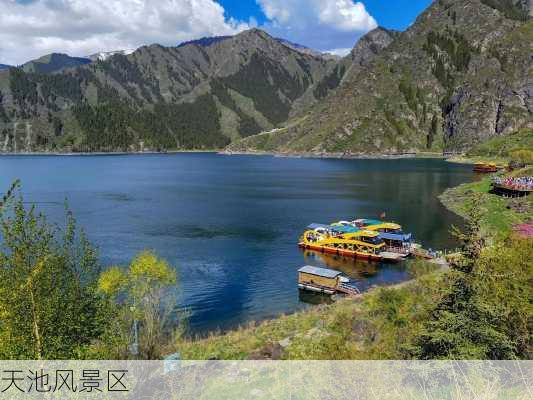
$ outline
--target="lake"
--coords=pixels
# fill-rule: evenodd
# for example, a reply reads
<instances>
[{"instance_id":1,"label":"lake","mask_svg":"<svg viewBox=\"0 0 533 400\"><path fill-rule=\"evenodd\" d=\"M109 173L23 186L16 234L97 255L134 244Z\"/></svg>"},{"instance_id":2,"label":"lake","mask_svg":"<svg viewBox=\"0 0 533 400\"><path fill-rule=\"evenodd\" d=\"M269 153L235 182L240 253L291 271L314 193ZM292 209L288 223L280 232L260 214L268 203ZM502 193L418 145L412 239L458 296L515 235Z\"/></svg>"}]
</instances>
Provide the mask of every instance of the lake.
<instances>
[{"instance_id":1,"label":"lake","mask_svg":"<svg viewBox=\"0 0 533 400\"><path fill-rule=\"evenodd\" d=\"M145 249L151 249L174 265L180 276L177 307L189 310L189 331L198 334L217 329L227 329L247 321L264 319L306 307L317 299L307 296L300 298L297 286L297 269L306 264L340 269L356 279L360 289L365 290L372 286L399 282L410 278L403 265L377 264L334 258L300 250L297 246L298 238L309 223L329 223L343 219L375 218L385 211L389 220L399 223L427 248L441 249L454 247L455 243L449 232L450 224L461 224L461 220L442 206L436 197L446 189L472 179L471 167L433 159L355 160L279 158L267 156L227 156L208 153L185 153L179 154L107 156L0 156L0 192L5 191L14 179L20 178L25 201L34 204L55 222L64 221L64 202L66 198L80 225L98 248L104 265L127 265L135 254Z\"/></svg>"}]
</instances>

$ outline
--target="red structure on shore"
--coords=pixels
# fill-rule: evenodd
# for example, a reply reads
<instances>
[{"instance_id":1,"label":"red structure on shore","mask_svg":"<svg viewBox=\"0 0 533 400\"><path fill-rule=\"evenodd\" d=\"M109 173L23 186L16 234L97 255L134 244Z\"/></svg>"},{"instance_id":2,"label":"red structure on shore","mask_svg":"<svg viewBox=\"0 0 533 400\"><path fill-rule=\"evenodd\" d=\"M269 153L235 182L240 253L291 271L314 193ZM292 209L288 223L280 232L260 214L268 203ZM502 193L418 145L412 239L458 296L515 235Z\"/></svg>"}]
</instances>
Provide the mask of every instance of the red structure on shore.
<instances>
[{"instance_id":1,"label":"red structure on shore","mask_svg":"<svg viewBox=\"0 0 533 400\"><path fill-rule=\"evenodd\" d=\"M513 229L514 233L523 238L533 238L533 224L521 224L513 227Z\"/></svg>"}]
</instances>

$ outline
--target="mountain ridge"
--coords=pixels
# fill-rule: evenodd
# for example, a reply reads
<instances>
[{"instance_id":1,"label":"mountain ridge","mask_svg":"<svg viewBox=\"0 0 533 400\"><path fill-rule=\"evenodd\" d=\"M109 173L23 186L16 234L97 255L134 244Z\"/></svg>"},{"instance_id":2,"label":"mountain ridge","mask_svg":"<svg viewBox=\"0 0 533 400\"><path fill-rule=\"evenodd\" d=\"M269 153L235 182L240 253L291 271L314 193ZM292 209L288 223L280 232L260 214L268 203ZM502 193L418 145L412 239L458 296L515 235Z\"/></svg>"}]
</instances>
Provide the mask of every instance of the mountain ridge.
<instances>
[{"instance_id":1,"label":"mountain ridge","mask_svg":"<svg viewBox=\"0 0 533 400\"><path fill-rule=\"evenodd\" d=\"M29 151L46 150L102 151L158 149L195 149L222 148L233 140L271 128L287 120L293 111L293 104L312 90L313 86L334 66L334 62L293 50L282 44L263 31L252 29L206 47L190 44L178 47L166 47L158 45L143 46L128 55L116 54L109 58L73 68L69 68L52 75L25 71L18 68L0 73L0 116L5 122L26 121L31 122L33 138L27 142L16 138L7 131L0 132L0 143L4 143L5 150L24 148ZM19 146L15 146L14 140L20 140Z\"/></svg>"},{"instance_id":2,"label":"mountain ridge","mask_svg":"<svg viewBox=\"0 0 533 400\"><path fill-rule=\"evenodd\" d=\"M380 54L355 74L351 82L342 85L298 120L291 121L285 129L236 142L229 146L228 151L250 151L332 153L395 153L425 151L445 151L460 152L468 150L473 144L532 125L533 77L531 60L533 37L532 21L508 12L504 7L495 8L484 4L485 0L438 0L422 13L408 30L402 33ZM518 16L515 20L507 15Z\"/></svg>"},{"instance_id":3,"label":"mountain ridge","mask_svg":"<svg viewBox=\"0 0 533 400\"><path fill-rule=\"evenodd\" d=\"M21 66L22 70L27 73L39 73L46 74L59 72L66 68L71 68L91 63L91 60L87 58L77 57L73 57L63 53L52 53L30 61Z\"/></svg>"},{"instance_id":4,"label":"mountain ridge","mask_svg":"<svg viewBox=\"0 0 533 400\"><path fill-rule=\"evenodd\" d=\"M348 56L336 61L276 38L256 28L229 37L205 38L171 47L156 45L143 46L129 54L116 54L99 60L49 73L13 68L0 72L0 120L5 123L28 122L33 127L28 138L0 129L0 143L5 151L23 148L27 151L136 151L150 149L219 149L227 146L228 151L328 153L396 153L426 151L463 152L476 143L526 127L532 128L533 90L531 0L435 0L404 33L378 28L361 37Z\"/></svg>"}]
</instances>

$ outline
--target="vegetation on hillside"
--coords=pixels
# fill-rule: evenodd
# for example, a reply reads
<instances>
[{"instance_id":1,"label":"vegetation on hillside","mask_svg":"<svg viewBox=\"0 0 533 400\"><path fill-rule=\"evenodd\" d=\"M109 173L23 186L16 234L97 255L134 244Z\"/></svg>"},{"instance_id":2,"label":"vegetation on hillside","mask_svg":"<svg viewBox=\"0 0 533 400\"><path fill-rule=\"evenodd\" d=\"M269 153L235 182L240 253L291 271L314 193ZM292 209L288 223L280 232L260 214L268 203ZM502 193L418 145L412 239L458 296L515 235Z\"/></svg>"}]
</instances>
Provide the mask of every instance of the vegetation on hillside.
<instances>
[{"instance_id":1,"label":"vegetation on hillside","mask_svg":"<svg viewBox=\"0 0 533 400\"><path fill-rule=\"evenodd\" d=\"M511 239L505 240L492 247L487 247L485 243L486 239L480 227L481 214L476 204L469 209L467 232L457 232L462 244L461 256L452 262L452 270L445 276L443 293L424 323L423 329L414 342L414 354L420 359L495 359L499 360L522 359L530 359L533 354L531 301L533 293L533 265L530 261L530 251L533 240ZM474 195L473 204L479 203Z\"/></svg>"},{"instance_id":2,"label":"vegetation on hillside","mask_svg":"<svg viewBox=\"0 0 533 400\"><path fill-rule=\"evenodd\" d=\"M527 151L531 151L533 148L533 129L522 129L512 134L494 138L484 143L479 144L473 147L467 154L468 157L484 157L502 159L506 159L512 156L513 152L522 150Z\"/></svg>"},{"instance_id":3,"label":"vegetation on hillside","mask_svg":"<svg viewBox=\"0 0 533 400\"><path fill-rule=\"evenodd\" d=\"M3 92L0 98L0 118L16 122L29 122L34 130L27 140L15 146L14 139L1 133L0 139L8 151L20 150L29 151L114 151L198 149L221 149L232 140L249 136L286 121L297 100L300 108L313 99L312 95L304 96L315 79L319 79L329 70L333 61L307 56L282 44L277 40L258 30L251 30L222 41L216 41L205 47L196 43L168 48L157 45L142 47L129 56L117 54L105 60L49 73L40 61L2 72L0 78ZM76 61L59 55L40 60L47 63Z\"/></svg>"},{"instance_id":4,"label":"vegetation on hillside","mask_svg":"<svg viewBox=\"0 0 533 400\"><path fill-rule=\"evenodd\" d=\"M342 64L338 64L330 73L317 84L313 92L316 99L322 99L326 97L330 92L338 87L340 83L346 72L346 66Z\"/></svg>"},{"instance_id":5,"label":"vegetation on hillside","mask_svg":"<svg viewBox=\"0 0 533 400\"><path fill-rule=\"evenodd\" d=\"M256 109L276 125L287 120L290 112L291 106L290 100L295 100L302 95L310 84L309 80L305 79L302 83L299 79L292 76L283 68L262 55L254 52L249 63L234 75L220 79L223 84L245 96L254 99ZM282 92L285 98L279 97L278 92Z\"/></svg>"},{"instance_id":6,"label":"vegetation on hillside","mask_svg":"<svg viewBox=\"0 0 533 400\"><path fill-rule=\"evenodd\" d=\"M520 21L526 21L528 18L528 14L526 10L520 6L519 2L512 0L481 0L483 4L498 10L504 14L507 18L514 19Z\"/></svg>"},{"instance_id":7,"label":"vegetation on hillside","mask_svg":"<svg viewBox=\"0 0 533 400\"><path fill-rule=\"evenodd\" d=\"M146 110L137 111L125 102L115 101L105 104L93 106L84 103L74 108L74 114L80 126L85 133L85 140L81 148L77 151L89 151L140 150L140 141L144 142L144 148L163 149L185 148L189 149L222 148L229 143L228 139L220 133L219 114L212 97L205 95L198 98L192 103L170 104L161 103L154 106L152 111Z\"/></svg>"},{"instance_id":8,"label":"vegetation on hillside","mask_svg":"<svg viewBox=\"0 0 533 400\"><path fill-rule=\"evenodd\" d=\"M382 52L376 55L369 63L356 68L356 76L345 80L341 86L313 106L306 114L306 118L288 124L290 129L241 140L230 145L230 151L275 151L289 153L381 154L420 151L466 152L473 146L497 136L502 136L527 126L531 119L531 112L528 108L529 44L533 39L533 21L513 18L509 13L498 12L479 1L442 0L433 2L408 30L400 35ZM489 0L500 8L527 9L527 3L511 0Z\"/></svg>"},{"instance_id":9,"label":"vegetation on hillside","mask_svg":"<svg viewBox=\"0 0 533 400\"><path fill-rule=\"evenodd\" d=\"M239 132L242 137L247 137L258 133L262 130L255 119L245 114L237 104L229 92L228 88L219 80L213 80L210 85L212 92L223 105L236 113L239 118Z\"/></svg>"}]
</instances>

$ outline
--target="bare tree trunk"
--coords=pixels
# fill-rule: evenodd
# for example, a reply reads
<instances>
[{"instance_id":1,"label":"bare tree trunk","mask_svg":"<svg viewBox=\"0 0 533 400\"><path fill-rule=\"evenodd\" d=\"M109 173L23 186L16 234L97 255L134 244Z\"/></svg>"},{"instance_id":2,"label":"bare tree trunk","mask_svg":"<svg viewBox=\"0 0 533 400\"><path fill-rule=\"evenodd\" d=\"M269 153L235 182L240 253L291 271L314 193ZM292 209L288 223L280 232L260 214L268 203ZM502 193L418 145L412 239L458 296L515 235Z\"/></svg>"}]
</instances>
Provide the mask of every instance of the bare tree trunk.
<instances>
[{"instance_id":1,"label":"bare tree trunk","mask_svg":"<svg viewBox=\"0 0 533 400\"><path fill-rule=\"evenodd\" d=\"M36 308L36 305L32 282L31 281L29 286L30 290L30 298L32 311L33 323L33 331L36 343L36 347L37 359L42 360L42 348L41 337L39 328L38 319Z\"/></svg>"}]
</instances>

